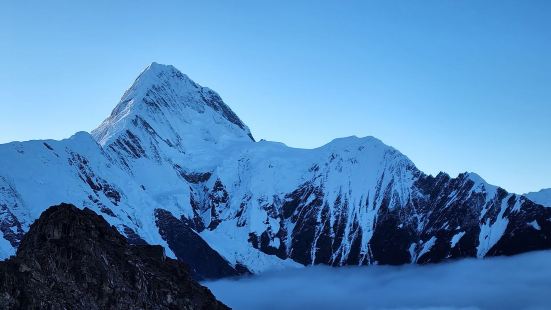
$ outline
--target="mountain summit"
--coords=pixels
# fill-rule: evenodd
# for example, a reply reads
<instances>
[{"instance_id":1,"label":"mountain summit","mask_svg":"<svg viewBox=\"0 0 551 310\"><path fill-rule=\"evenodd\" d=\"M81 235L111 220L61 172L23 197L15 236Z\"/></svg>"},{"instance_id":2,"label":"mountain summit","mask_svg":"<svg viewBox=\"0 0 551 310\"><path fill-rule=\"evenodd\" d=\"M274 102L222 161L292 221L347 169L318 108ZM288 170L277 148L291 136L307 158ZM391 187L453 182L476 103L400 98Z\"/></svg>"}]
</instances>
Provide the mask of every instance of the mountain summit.
<instances>
[{"instance_id":1,"label":"mountain summit","mask_svg":"<svg viewBox=\"0 0 551 310\"><path fill-rule=\"evenodd\" d=\"M196 83L172 66L158 64L154 62L141 73L129 89L125 93L111 114L92 134L99 144L105 147L116 144L124 143L131 140L141 139L146 148L151 142L153 147L169 147L184 152L205 140L211 143L223 143L227 141L252 141L253 139L249 129L223 101L217 93Z\"/></svg>"},{"instance_id":2,"label":"mountain summit","mask_svg":"<svg viewBox=\"0 0 551 310\"><path fill-rule=\"evenodd\" d=\"M4 257L13 254L25 232L46 206L67 202L100 213L132 243L161 244L168 255L187 263L197 278L213 278L284 267L318 264L338 266L349 265L426 263L454 258L507 255L551 247L551 209L487 183L475 173L464 173L454 178L444 173L434 176L423 173L403 154L373 137L336 139L324 146L310 150L290 148L281 143L264 141L254 142L249 130L214 91L197 84L173 67L152 63L136 80L109 116L91 135L82 133L63 141L33 141L0 145L0 253Z\"/></svg>"},{"instance_id":3,"label":"mountain summit","mask_svg":"<svg viewBox=\"0 0 551 310\"><path fill-rule=\"evenodd\" d=\"M551 207L551 188L546 188L548 189L541 189L540 191L536 192L531 192L524 195L535 202L545 206Z\"/></svg>"}]
</instances>

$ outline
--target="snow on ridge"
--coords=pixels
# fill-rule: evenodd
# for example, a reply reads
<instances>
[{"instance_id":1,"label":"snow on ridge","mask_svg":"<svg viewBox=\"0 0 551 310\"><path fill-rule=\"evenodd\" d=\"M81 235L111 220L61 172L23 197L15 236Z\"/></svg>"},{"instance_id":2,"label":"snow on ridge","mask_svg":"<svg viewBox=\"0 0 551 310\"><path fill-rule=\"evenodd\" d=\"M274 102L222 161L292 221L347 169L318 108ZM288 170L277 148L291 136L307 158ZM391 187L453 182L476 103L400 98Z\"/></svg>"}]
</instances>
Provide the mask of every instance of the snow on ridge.
<instances>
[{"instance_id":1,"label":"snow on ridge","mask_svg":"<svg viewBox=\"0 0 551 310\"><path fill-rule=\"evenodd\" d=\"M485 181L481 176L476 173L472 172L465 172L464 174L466 178L474 182L474 186L473 189L477 192L482 192L486 193L486 202L487 202L494 198L496 195L499 187L490 184Z\"/></svg>"},{"instance_id":2,"label":"snow on ridge","mask_svg":"<svg viewBox=\"0 0 551 310\"><path fill-rule=\"evenodd\" d=\"M151 244L160 244L166 247L168 256L174 256L154 226L152 208L161 207L138 186L132 178L110 159L88 132L79 132L69 138L62 140L38 140L26 142L16 142L0 146L0 205L7 205L10 213L16 216L16 220L5 218L6 212L0 217L0 221L6 220L5 224L11 225L10 229L25 232L30 224L48 207L62 203L72 203L80 208L87 207L104 216L107 221L118 228L123 233L126 226ZM2 253L10 253L4 245Z\"/></svg>"},{"instance_id":3,"label":"snow on ridge","mask_svg":"<svg viewBox=\"0 0 551 310\"><path fill-rule=\"evenodd\" d=\"M157 133L170 132L172 140L177 140L179 136L184 136L187 132L199 127L202 131L216 130L218 135L248 140L253 140L249 129L223 101L217 93L196 83L172 66L152 63L138 77L130 88L125 92L120 101L106 120L96 129L91 132L94 137L102 146L110 144L118 138L120 134L135 127L137 122L146 121L150 134Z\"/></svg>"},{"instance_id":4,"label":"snow on ridge","mask_svg":"<svg viewBox=\"0 0 551 310\"><path fill-rule=\"evenodd\" d=\"M534 202L542 205L547 207L551 207L551 188L546 188L548 189L541 189L540 191L536 192L530 192L523 195Z\"/></svg>"},{"instance_id":5,"label":"snow on ridge","mask_svg":"<svg viewBox=\"0 0 551 310\"><path fill-rule=\"evenodd\" d=\"M328 232L325 237L337 242L338 249L331 253L332 263L345 264L353 246L359 247L359 264L372 260L370 242L374 234L378 213L383 206L391 212L429 198L417 183L431 184L408 157L374 137L346 137L336 139L318 148L310 149L291 148L282 143L265 141L255 142L249 130L214 91L197 84L172 66L151 63L125 93L111 114L92 134L80 132L65 140L59 141L48 140L0 145L0 179L10 191L0 198L20 208L15 210L25 225L39 215L47 206L61 202L69 202L92 208L125 233L127 226L147 242L164 245L169 255L174 256L159 234L154 213L157 208L165 209L176 217L201 222L197 231L211 246L233 264L241 263L253 271L261 272L273 267L295 265L294 260L283 261L252 246L249 238L267 233L270 247L277 248L282 244L290 245L296 223L289 217L283 219L282 210L285 203L295 199L296 205L292 207L318 222L309 253L312 265L318 262L317 243L327 224ZM502 236L508 224L506 199L502 201L496 218L484 217L497 199L499 188L489 184L475 173L461 173L455 189L465 187L464 199L475 193L485 195L485 199L473 200L472 206L481 209L478 255L483 257ZM437 240L433 237L420 244L413 239L409 250L412 261L432 253ZM449 237L452 249L465 233L465 228ZM0 252L10 252L10 247L0 243ZM406 210L412 218L420 216L416 210ZM335 236L339 224L342 228L341 240ZM448 204L460 193L453 189ZM279 233L283 228L290 232L286 238ZM521 208L518 199L515 207Z\"/></svg>"}]
</instances>

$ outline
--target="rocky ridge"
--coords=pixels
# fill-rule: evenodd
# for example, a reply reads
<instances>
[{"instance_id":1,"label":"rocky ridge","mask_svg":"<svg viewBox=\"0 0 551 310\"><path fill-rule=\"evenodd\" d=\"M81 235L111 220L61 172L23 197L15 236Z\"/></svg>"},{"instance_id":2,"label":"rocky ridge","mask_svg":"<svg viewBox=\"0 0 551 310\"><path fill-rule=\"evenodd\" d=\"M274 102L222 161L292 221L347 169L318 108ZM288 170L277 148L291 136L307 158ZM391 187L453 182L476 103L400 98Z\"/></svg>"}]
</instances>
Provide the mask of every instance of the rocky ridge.
<instances>
[{"instance_id":1,"label":"rocky ridge","mask_svg":"<svg viewBox=\"0 0 551 310\"><path fill-rule=\"evenodd\" d=\"M208 289L195 282L183 264L165 256L163 247L148 245L129 245L125 237L101 217L89 209L80 210L73 205L62 204L46 209L38 220L31 225L29 231L22 239L16 255L6 261L0 263L0 308L7 309L228 309L213 296Z\"/></svg>"}]
</instances>

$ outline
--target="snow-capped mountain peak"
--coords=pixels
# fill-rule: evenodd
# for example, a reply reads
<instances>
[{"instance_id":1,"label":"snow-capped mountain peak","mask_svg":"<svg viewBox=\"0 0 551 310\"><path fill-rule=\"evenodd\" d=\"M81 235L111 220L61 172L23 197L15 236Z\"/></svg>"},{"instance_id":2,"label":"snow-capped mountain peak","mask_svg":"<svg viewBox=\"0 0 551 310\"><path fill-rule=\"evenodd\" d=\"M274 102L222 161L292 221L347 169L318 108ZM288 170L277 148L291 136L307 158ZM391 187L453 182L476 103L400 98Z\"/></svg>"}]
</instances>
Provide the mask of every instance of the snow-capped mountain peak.
<instances>
[{"instance_id":1,"label":"snow-capped mountain peak","mask_svg":"<svg viewBox=\"0 0 551 310\"><path fill-rule=\"evenodd\" d=\"M192 81L189 77L170 65L162 65L154 62L141 73L130 88L125 92L120 101L106 120L96 129L92 133L100 145L104 146L114 143L121 135L125 135L128 130L139 139L142 135L154 137L154 140L163 141L168 145L184 151L183 144L196 138L217 143L223 140L240 140L249 141L253 140L249 129L223 101L217 93Z\"/></svg>"},{"instance_id":2,"label":"snow-capped mountain peak","mask_svg":"<svg viewBox=\"0 0 551 310\"><path fill-rule=\"evenodd\" d=\"M102 214L133 242L145 242L164 245L168 254L186 262L204 276L223 276L246 271L259 272L273 267L316 264L347 265L423 263L462 257L483 257L551 248L550 230L551 209L487 183L475 173L463 173L455 178L443 173L433 176L422 173L408 157L373 137L342 137L316 149L291 148L281 143L264 141L255 143L248 128L215 92L194 82L174 67L152 63L138 77L125 93L111 114L92 134L80 133L64 141L35 141L0 145L0 257L5 257L14 252L28 226L47 206L64 202L90 208Z\"/></svg>"}]
</instances>

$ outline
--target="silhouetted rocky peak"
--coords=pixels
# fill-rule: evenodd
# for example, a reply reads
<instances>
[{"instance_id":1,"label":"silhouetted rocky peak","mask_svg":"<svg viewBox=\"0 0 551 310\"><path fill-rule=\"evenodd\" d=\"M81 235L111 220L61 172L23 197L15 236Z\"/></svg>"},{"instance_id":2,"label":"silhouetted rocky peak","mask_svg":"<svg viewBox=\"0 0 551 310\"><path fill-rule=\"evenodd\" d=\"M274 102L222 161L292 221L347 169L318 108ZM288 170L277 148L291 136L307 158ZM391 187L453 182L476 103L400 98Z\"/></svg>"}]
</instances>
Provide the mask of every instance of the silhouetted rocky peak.
<instances>
[{"instance_id":1,"label":"silhouetted rocky peak","mask_svg":"<svg viewBox=\"0 0 551 310\"><path fill-rule=\"evenodd\" d=\"M35 309L39 308L56 309L228 309L224 305L217 301L210 291L193 280L183 264L165 256L164 250L161 246L139 245L129 245L124 237L100 216L88 209L80 210L72 205L63 204L49 208L43 212L39 219L32 224L29 231L24 237L17 251L17 255L0 264L0 309Z\"/></svg>"}]
</instances>

